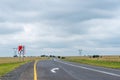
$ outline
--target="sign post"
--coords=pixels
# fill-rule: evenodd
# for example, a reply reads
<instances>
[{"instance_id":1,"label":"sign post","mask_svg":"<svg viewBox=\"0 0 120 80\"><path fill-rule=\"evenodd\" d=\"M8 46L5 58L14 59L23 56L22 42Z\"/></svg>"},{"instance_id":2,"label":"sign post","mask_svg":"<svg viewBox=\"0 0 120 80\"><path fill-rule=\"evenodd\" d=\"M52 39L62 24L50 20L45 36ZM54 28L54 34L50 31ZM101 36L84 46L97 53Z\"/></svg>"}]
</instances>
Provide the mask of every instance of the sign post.
<instances>
[{"instance_id":1,"label":"sign post","mask_svg":"<svg viewBox=\"0 0 120 80\"><path fill-rule=\"evenodd\" d=\"M24 61L25 48L23 45L19 45L18 48L19 60L22 61L23 60ZM22 58L23 58L23 59L22 60Z\"/></svg>"}]
</instances>

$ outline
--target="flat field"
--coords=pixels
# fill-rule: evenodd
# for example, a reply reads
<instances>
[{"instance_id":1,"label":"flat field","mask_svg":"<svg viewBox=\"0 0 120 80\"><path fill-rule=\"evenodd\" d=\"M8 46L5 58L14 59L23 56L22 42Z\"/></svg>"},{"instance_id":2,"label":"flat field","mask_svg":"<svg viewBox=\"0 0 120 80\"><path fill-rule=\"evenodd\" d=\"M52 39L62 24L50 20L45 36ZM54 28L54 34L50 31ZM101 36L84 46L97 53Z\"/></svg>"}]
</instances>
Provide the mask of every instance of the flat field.
<instances>
[{"instance_id":1,"label":"flat field","mask_svg":"<svg viewBox=\"0 0 120 80\"><path fill-rule=\"evenodd\" d=\"M103 56L98 58L94 58L86 56L80 56L82 57L78 56L80 57L76 56L77 57L73 56L75 57L66 57L65 61L66 60L67 61L80 63L93 65L98 66L100 66L110 68L120 69L120 56Z\"/></svg>"},{"instance_id":2,"label":"flat field","mask_svg":"<svg viewBox=\"0 0 120 80\"><path fill-rule=\"evenodd\" d=\"M20 58L16 57L18 58L8 57L0 57L0 64L6 63L10 63L19 62L23 61L23 58ZM42 59L39 57L26 57L25 56L24 61L32 61L38 59Z\"/></svg>"}]
</instances>

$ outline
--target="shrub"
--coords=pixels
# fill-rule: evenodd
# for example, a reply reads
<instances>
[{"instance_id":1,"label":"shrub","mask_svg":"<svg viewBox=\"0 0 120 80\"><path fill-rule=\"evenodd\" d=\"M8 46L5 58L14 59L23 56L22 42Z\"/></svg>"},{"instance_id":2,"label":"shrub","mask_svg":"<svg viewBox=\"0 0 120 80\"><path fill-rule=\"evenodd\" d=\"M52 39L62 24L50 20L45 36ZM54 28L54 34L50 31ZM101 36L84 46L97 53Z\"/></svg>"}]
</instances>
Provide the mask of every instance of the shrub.
<instances>
[{"instance_id":1,"label":"shrub","mask_svg":"<svg viewBox=\"0 0 120 80\"><path fill-rule=\"evenodd\" d=\"M99 58L101 56L97 55L93 55L92 57L95 58Z\"/></svg>"}]
</instances>

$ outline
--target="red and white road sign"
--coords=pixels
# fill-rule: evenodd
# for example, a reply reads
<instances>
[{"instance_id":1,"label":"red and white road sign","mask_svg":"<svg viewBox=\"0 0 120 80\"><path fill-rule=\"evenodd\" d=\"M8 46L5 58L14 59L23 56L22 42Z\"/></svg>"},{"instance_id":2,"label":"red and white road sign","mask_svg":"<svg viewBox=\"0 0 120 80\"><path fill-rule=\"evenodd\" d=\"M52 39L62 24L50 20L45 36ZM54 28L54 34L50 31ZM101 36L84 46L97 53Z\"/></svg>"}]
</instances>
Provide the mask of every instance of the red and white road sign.
<instances>
[{"instance_id":1,"label":"red and white road sign","mask_svg":"<svg viewBox=\"0 0 120 80\"><path fill-rule=\"evenodd\" d=\"M25 54L25 46L23 45L19 45L18 48L18 54L23 55Z\"/></svg>"},{"instance_id":2,"label":"red and white road sign","mask_svg":"<svg viewBox=\"0 0 120 80\"><path fill-rule=\"evenodd\" d=\"M23 50L23 46L21 44L20 46L19 44L18 49L19 52Z\"/></svg>"}]
</instances>

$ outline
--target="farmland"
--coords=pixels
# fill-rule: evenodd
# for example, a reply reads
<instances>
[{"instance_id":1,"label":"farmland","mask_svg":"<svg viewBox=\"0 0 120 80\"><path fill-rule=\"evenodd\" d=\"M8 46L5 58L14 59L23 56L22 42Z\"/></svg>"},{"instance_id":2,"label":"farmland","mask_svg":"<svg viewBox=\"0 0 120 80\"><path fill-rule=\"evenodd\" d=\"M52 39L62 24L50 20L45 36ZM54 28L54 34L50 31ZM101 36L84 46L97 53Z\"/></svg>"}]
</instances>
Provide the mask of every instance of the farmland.
<instances>
[{"instance_id":1,"label":"farmland","mask_svg":"<svg viewBox=\"0 0 120 80\"><path fill-rule=\"evenodd\" d=\"M0 60L0 64L7 63L8 63L21 62L23 60L21 59L17 57L18 58L6 57L1 57ZM32 61L40 58L38 57L27 57L23 59L25 60L23 61ZM21 61L20 62L20 60L21 60Z\"/></svg>"},{"instance_id":2,"label":"farmland","mask_svg":"<svg viewBox=\"0 0 120 80\"><path fill-rule=\"evenodd\" d=\"M80 63L93 65L98 66L100 66L110 68L115 68L120 69L120 56L104 56L96 58L89 57L85 56L87 57L66 57L65 61L66 60L67 61Z\"/></svg>"}]
</instances>

